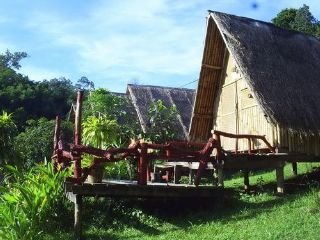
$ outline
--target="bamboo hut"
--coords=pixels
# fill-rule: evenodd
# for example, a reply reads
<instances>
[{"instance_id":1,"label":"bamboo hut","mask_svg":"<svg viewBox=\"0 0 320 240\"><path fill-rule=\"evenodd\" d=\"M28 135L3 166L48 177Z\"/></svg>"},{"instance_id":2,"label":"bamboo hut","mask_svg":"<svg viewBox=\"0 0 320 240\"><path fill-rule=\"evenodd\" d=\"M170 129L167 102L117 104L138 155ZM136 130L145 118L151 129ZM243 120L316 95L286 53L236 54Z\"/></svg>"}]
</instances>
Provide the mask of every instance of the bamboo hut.
<instances>
[{"instance_id":1,"label":"bamboo hut","mask_svg":"<svg viewBox=\"0 0 320 240\"><path fill-rule=\"evenodd\" d=\"M320 140L319 136L320 128L320 42L318 38L294 31L283 29L269 23L247 18L217 12L209 11L203 57L199 80L189 133L191 140L202 141L208 138L212 129L238 134L253 134L266 135L267 140L283 152L297 152L320 156ZM232 150L235 143L225 139L222 143L224 148ZM247 149L246 142L239 142L239 148ZM255 142L256 148L261 143Z\"/></svg>"},{"instance_id":2,"label":"bamboo hut","mask_svg":"<svg viewBox=\"0 0 320 240\"><path fill-rule=\"evenodd\" d=\"M194 102L195 91L191 89L183 88L175 88L154 86L144 85L128 84L127 89L127 94L133 105L135 109L143 132L147 132L149 123L148 111L151 103L158 100L162 100L167 107L176 106L177 111L178 113L176 121L178 127L176 131L177 131L177 140L188 140L188 135L191 118L193 104Z\"/></svg>"}]
</instances>

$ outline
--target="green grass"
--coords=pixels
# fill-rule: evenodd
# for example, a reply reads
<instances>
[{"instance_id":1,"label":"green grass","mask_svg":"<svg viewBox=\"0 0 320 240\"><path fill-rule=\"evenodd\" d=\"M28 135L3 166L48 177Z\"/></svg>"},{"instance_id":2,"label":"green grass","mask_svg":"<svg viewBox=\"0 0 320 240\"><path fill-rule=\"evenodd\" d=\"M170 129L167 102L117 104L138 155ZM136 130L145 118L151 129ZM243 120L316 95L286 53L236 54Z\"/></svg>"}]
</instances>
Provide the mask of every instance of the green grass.
<instances>
[{"instance_id":1,"label":"green grass","mask_svg":"<svg viewBox=\"0 0 320 240\"><path fill-rule=\"evenodd\" d=\"M252 192L248 194L243 192L240 187L243 181L241 177L225 181L226 193L224 198L213 201L201 201L195 199L191 201L180 200L170 201L150 200L146 201L90 199L85 201L84 206L86 207L83 216L85 239L192 239L305 239L319 239L320 215L320 194L319 181L320 172L312 172L313 168L320 164L298 164L299 176L292 178L290 164L285 169L287 193L283 196L277 196L274 192L276 186L274 171L250 175L250 182L255 185ZM59 234L55 233L50 236L46 236L46 239L73 239L72 225L69 221L69 228L61 229ZM305 175L301 173L310 173Z\"/></svg>"}]
</instances>

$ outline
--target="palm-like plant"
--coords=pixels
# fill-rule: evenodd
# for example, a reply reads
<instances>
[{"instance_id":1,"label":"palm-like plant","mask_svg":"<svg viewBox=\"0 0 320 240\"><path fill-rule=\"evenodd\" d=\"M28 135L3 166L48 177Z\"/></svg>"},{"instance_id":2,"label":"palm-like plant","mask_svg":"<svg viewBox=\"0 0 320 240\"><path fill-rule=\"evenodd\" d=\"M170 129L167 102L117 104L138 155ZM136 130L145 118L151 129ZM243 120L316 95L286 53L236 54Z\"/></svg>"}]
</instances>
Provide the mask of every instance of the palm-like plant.
<instances>
[{"instance_id":1,"label":"palm-like plant","mask_svg":"<svg viewBox=\"0 0 320 240\"><path fill-rule=\"evenodd\" d=\"M111 120L103 116L95 117L97 116L91 116L86 119L86 121L82 124L83 128L83 140L84 144L90 145L94 147L101 148L107 148L113 145L114 142L116 142L118 136L119 130L119 126L115 120Z\"/></svg>"},{"instance_id":2,"label":"palm-like plant","mask_svg":"<svg viewBox=\"0 0 320 240\"><path fill-rule=\"evenodd\" d=\"M8 114L7 112L3 111L1 116L0 114L0 157L6 161L10 156L10 154L12 154L14 138L16 136L17 132L17 128L13 120L12 115L13 114Z\"/></svg>"}]
</instances>

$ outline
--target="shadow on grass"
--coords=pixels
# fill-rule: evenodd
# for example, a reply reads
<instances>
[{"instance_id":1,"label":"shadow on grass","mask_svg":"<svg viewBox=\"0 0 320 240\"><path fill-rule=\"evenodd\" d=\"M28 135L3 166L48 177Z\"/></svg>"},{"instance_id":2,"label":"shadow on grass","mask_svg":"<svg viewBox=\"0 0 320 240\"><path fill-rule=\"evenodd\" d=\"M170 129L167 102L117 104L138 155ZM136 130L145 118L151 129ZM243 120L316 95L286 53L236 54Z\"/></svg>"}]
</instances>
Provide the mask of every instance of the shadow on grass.
<instances>
[{"instance_id":1,"label":"shadow on grass","mask_svg":"<svg viewBox=\"0 0 320 240\"><path fill-rule=\"evenodd\" d=\"M95 200L85 204L89 207L84 208L83 220L85 228L91 229L86 235L86 239L124 239L121 232L128 228L133 228L141 232L141 234L150 236L159 235L170 230L161 228L161 223L169 223L178 229L187 229L191 226L204 224L210 222L219 221L225 224L236 215L237 220L253 218L273 208L294 200L298 197L310 191L310 187L315 186L320 186L320 169L307 174L297 176L286 180L285 185L286 194L283 196L275 196L276 183L271 183L252 187L252 190L247 194L240 189L232 188L225 189L223 197L212 199L155 199L139 200L135 199L125 200ZM96 232L90 228L90 224L98 230ZM260 197L263 194L267 196L265 199ZM103 229L101 234L98 229ZM254 197L258 197L256 202ZM114 234L109 233L110 231Z\"/></svg>"}]
</instances>

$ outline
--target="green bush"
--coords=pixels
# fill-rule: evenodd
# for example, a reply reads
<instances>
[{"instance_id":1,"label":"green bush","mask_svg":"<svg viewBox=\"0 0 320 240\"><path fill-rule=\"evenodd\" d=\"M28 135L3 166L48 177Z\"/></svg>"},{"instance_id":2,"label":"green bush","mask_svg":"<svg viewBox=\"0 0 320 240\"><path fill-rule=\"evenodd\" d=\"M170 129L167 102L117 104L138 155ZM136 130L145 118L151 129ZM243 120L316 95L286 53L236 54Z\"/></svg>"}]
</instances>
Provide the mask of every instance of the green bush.
<instances>
[{"instance_id":1,"label":"green bush","mask_svg":"<svg viewBox=\"0 0 320 240\"><path fill-rule=\"evenodd\" d=\"M0 116L0 164L4 164L8 163L8 161L12 159L14 154L13 152L14 146L14 138L17 134L17 128L13 120L12 115L13 114L9 114L6 112L4 110Z\"/></svg>"},{"instance_id":2,"label":"green bush","mask_svg":"<svg viewBox=\"0 0 320 240\"><path fill-rule=\"evenodd\" d=\"M15 146L18 157L20 161L17 163L27 169L42 161L46 158L48 159L52 156L53 150L53 140L55 121L53 120L47 120L46 118L42 118L38 120L28 120L28 126L25 131L20 133L15 139ZM61 126L63 134L64 143L70 143L72 140L72 124L69 122L62 122Z\"/></svg>"},{"instance_id":3,"label":"green bush","mask_svg":"<svg viewBox=\"0 0 320 240\"><path fill-rule=\"evenodd\" d=\"M27 173L21 173L16 167L10 166L6 167L7 174L3 186L0 187L0 239L22 239L34 239L42 234L46 231L46 227L54 225L54 219L62 212L64 212L63 208L63 181L66 174L65 172L55 172L51 163L49 164L41 165L37 165L29 170Z\"/></svg>"}]
</instances>

